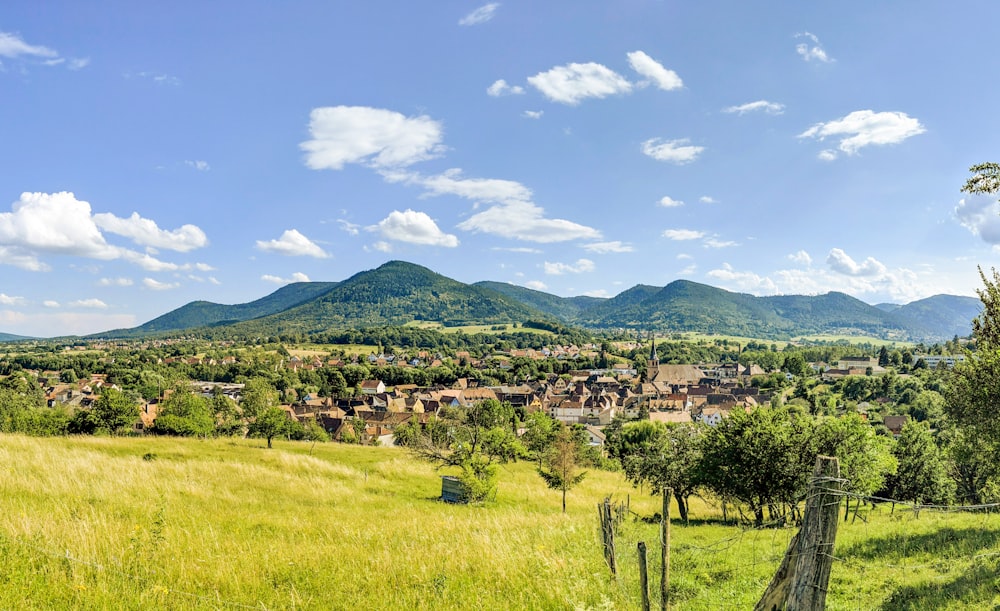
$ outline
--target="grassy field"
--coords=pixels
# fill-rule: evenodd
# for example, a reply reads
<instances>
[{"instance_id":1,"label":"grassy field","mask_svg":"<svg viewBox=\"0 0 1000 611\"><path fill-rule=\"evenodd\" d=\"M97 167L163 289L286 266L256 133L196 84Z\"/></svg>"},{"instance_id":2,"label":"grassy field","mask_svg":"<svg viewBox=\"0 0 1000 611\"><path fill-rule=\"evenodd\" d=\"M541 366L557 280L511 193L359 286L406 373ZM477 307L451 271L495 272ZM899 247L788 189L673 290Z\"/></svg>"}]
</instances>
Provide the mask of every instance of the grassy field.
<instances>
[{"instance_id":1,"label":"grassy field","mask_svg":"<svg viewBox=\"0 0 1000 611\"><path fill-rule=\"evenodd\" d=\"M592 472L568 497L568 514L561 514L559 494L546 488L528 463L503 467L497 500L485 506L453 506L439 502L440 474L400 449L284 442L267 451L259 441L156 438L89 438L41 439L3 435L0 446L0 609L627 609L640 608L635 546L640 539L649 545L651 576L659 575L658 526L634 518L624 521L618 540L619 576L611 580L600 549L596 504L606 495L629 502L638 516L651 516L659 502L631 488L615 473ZM828 602L829 609L983 609L999 604L1000 516L902 511L881 507L840 528ZM671 587L675 609L750 609L765 589L794 529L747 530L721 523L713 508L695 500L690 525L673 522L671 552Z\"/></svg>"}]
</instances>

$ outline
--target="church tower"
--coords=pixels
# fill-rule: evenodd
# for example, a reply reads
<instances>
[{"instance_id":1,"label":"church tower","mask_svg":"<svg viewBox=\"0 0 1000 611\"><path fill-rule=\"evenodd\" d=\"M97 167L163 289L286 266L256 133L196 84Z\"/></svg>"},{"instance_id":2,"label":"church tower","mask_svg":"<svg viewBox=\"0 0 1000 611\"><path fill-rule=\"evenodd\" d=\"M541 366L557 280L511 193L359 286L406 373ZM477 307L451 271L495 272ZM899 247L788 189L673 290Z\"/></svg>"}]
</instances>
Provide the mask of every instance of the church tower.
<instances>
[{"instance_id":1,"label":"church tower","mask_svg":"<svg viewBox=\"0 0 1000 611\"><path fill-rule=\"evenodd\" d=\"M648 382L652 382L656 381L659 375L659 359L656 352L655 337L652 333L650 334L651 344L650 356L647 363L646 380Z\"/></svg>"}]
</instances>

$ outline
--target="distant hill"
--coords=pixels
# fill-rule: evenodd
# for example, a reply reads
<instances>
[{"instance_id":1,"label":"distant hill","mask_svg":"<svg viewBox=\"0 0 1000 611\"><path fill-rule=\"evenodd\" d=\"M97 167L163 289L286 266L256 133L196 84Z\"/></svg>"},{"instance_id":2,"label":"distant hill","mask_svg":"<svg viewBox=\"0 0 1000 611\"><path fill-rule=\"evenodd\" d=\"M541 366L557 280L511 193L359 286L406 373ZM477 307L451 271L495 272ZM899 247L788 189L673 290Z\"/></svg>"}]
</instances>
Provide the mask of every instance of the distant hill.
<instances>
[{"instance_id":1,"label":"distant hill","mask_svg":"<svg viewBox=\"0 0 1000 611\"><path fill-rule=\"evenodd\" d=\"M358 273L317 298L284 311L251 321L233 325L235 331L283 333L288 332L308 333L336 328L407 324L416 321L433 322L448 326L521 322L532 319L555 319L543 312L489 288L464 284L436 273L422 266L400 261L391 261L375 269Z\"/></svg>"},{"instance_id":2,"label":"distant hill","mask_svg":"<svg viewBox=\"0 0 1000 611\"><path fill-rule=\"evenodd\" d=\"M11 342L28 340L33 338L17 335L5 333L0 333L0 342Z\"/></svg>"},{"instance_id":3,"label":"distant hill","mask_svg":"<svg viewBox=\"0 0 1000 611\"><path fill-rule=\"evenodd\" d=\"M283 311L316 298L336 287L340 283L334 282L298 282L284 286L264 297L248 303L233 305L225 305L204 301L191 302L133 329L110 332L111 336L144 335L161 332L188 329L244 321Z\"/></svg>"},{"instance_id":4,"label":"distant hill","mask_svg":"<svg viewBox=\"0 0 1000 611\"><path fill-rule=\"evenodd\" d=\"M545 321L592 329L630 329L661 332L695 332L774 339L788 339L805 335L826 334L868 336L901 341L937 342L971 334L971 321L983 308L977 298L940 295L902 305L886 304L870 305L838 291L816 296L792 295L758 297L681 279L664 286L637 285L611 298L561 297L511 284L487 281L467 285L410 262L391 261L373 270L362 271L341 282L292 283L254 302L228 306L201 301L193 302L135 328L110 332L100 336L136 336L189 329L213 327L235 335L273 335L428 322L450 326Z\"/></svg>"}]
</instances>

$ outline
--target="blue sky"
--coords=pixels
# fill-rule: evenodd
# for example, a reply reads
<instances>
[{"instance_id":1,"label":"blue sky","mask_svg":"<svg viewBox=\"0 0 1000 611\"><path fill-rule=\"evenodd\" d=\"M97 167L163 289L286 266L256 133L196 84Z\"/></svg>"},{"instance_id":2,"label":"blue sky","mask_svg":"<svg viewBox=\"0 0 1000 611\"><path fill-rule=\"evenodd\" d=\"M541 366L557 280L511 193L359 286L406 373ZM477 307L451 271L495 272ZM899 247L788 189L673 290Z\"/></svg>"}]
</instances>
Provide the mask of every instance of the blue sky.
<instances>
[{"instance_id":1,"label":"blue sky","mask_svg":"<svg viewBox=\"0 0 1000 611\"><path fill-rule=\"evenodd\" d=\"M393 259L411 261L463 282L501 280L561 295L612 296L638 283L661 286L680 278L756 295L844 292L870 303L903 303L940 293L974 296L981 284L976 266L996 266L1000 241L1000 205L991 197L964 197L959 191L973 163L1000 160L996 35L1000 4L993 2L661 2L648 0L527 2L231 1L162 3L14 0L0 4L0 332L39 336L81 334L137 325L195 299L242 304L294 280L337 281Z\"/></svg>"}]
</instances>

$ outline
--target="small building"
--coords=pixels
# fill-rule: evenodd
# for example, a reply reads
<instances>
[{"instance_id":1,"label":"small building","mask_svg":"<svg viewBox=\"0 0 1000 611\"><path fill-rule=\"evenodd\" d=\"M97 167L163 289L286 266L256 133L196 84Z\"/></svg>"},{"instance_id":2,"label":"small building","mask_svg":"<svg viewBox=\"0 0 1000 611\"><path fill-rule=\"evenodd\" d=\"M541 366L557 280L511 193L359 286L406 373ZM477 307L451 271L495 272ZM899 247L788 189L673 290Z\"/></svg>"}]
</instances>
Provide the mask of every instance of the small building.
<instances>
[{"instance_id":1,"label":"small building","mask_svg":"<svg viewBox=\"0 0 1000 611\"><path fill-rule=\"evenodd\" d=\"M464 486L457 476L441 476L442 484L441 500L450 503L468 503L468 497Z\"/></svg>"}]
</instances>

